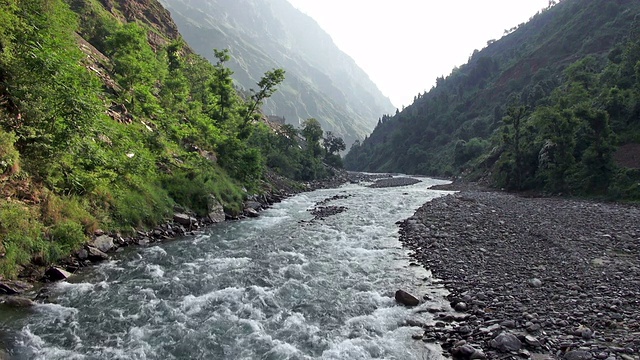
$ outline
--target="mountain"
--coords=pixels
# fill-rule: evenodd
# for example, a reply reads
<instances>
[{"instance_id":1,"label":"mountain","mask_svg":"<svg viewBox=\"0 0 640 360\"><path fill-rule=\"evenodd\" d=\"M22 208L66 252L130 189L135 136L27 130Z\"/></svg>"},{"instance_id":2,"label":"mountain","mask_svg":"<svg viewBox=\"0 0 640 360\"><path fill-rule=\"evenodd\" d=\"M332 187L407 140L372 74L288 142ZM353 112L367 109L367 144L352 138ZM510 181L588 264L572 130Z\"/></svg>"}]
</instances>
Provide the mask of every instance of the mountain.
<instances>
[{"instance_id":1,"label":"mountain","mask_svg":"<svg viewBox=\"0 0 640 360\"><path fill-rule=\"evenodd\" d=\"M377 120L383 114L396 109L350 57L338 49L328 34L324 32L314 20L299 11L285 0L163 0L176 22L181 33L193 49L213 62L216 61L213 49L229 49L232 59L229 66L235 71L234 78L240 86L246 89L253 89L264 72L273 68L282 68L286 70L286 78L279 91L262 107L265 113L284 117L287 123L298 125L305 119L317 118L324 129L342 136L349 146L355 139L361 139L374 128Z\"/></svg>"},{"instance_id":2,"label":"mountain","mask_svg":"<svg viewBox=\"0 0 640 360\"><path fill-rule=\"evenodd\" d=\"M640 2L633 0L564 0L536 14L528 22L506 32L502 39L489 41L484 49L474 51L467 64L454 69L449 76L438 78L435 86L428 92L418 95L412 104L393 116L384 116L367 140L353 146L345 158L345 165L352 170L375 171L447 176L460 175L475 179L481 178L497 186L514 189L538 189L553 193L594 194L638 197L638 171L625 165L625 158L640 155L629 153L640 140L640 75L637 64L640 59Z\"/></svg>"}]
</instances>

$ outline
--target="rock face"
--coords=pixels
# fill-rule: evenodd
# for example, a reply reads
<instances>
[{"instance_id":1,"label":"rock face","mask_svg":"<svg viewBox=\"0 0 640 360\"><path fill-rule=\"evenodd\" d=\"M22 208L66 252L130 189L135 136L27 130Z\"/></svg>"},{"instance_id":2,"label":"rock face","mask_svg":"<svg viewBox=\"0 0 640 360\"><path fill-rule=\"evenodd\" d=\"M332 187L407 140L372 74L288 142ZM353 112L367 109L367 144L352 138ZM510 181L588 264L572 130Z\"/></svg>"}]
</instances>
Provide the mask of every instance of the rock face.
<instances>
[{"instance_id":1,"label":"rock face","mask_svg":"<svg viewBox=\"0 0 640 360\"><path fill-rule=\"evenodd\" d=\"M224 209L222 205L217 199L213 198L212 198L210 203L209 206L209 211L208 216L209 220L213 223L217 223L225 221L226 215L225 217Z\"/></svg>"},{"instance_id":2,"label":"rock face","mask_svg":"<svg viewBox=\"0 0 640 360\"><path fill-rule=\"evenodd\" d=\"M407 292L403 290L400 289L395 292L395 299L397 302L406 306L410 306L411 307L419 305L420 301L419 299Z\"/></svg>"},{"instance_id":3,"label":"rock face","mask_svg":"<svg viewBox=\"0 0 640 360\"><path fill-rule=\"evenodd\" d=\"M459 347L458 342L465 341L492 359L510 355L523 358L584 359L640 359L640 221L640 206L551 198L533 198L466 187L459 193L432 200L401 224L401 242L413 251L412 257L433 272L450 293L447 297L453 307L464 301L467 308L462 315L444 311L435 313L436 324L427 326L422 337L424 341L439 341L444 349L450 352Z\"/></svg>"}]
</instances>

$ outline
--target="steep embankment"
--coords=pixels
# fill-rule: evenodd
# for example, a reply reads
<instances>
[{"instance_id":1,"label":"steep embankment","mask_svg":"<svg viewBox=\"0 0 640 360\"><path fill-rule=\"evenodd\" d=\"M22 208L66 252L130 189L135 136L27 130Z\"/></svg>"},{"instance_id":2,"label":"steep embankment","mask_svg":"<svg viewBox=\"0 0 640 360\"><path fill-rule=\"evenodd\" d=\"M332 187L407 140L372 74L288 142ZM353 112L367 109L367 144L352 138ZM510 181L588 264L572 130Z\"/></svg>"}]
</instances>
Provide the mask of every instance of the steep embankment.
<instances>
[{"instance_id":1,"label":"steep embankment","mask_svg":"<svg viewBox=\"0 0 640 360\"><path fill-rule=\"evenodd\" d=\"M265 169L272 164L276 173L298 179L312 180L329 175L331 169L321 164L324 157L336 156L321 147L322 129L314 129L315 143L309 138L307 145L318 151L312 153L299 147L296 129L269 125L259 111L263 101L276 90L284 75L282 70L267 71L263 88L248 96L241 96L234 88L230 70L222 64L213 65L193 52L182 40L168 12L158 2L151 0L124 0L99 2L91 0L30 0L0 5L0 277L40 276L42 268L79 251L94 237L108 231L118 240L120 234L143 233L167 221L211 216L217 220L240 215L246 208L245 200L272 188Z\"/></svg>"},{"instance_id":2,"label":"steep embankment","mask_svg":"<svg viewBox=\"0 0 640 360\"><path fill-rule=\"evenodd\" d=\"M395 109L390 102L351 58L337 48L330 37L318 25L314 20L298 11L285 0L270 1L260 0L231 1L227 0L205 1L164 0L164 2L172 13L183 35L197 52L215 62L213 48L230 49L232 59L229 66L235 71L234 78L245 89L253 88L263 72L275 67L285 69L288 75L282 86L281 91L265 103L264 112L285 117L287 123L297 125L307 118L317 118L326 130L333 132L344 138L349 146L355 139L361 139L373 129L378 118L385 113L389 113Z\"/></svg>"},{"instance_id":3,"label":"steep embankment","mask_svg":"<svg viewBox=\"0 0 640 360\"><path fill-rule=\"evenodd\" d=\"M486 178L497 186L518 189L536 188L556 193L605 194L612 196L640 197L637 186L638 171L625 167L626 162L613 163L612 157L617 147L640 142L639 86L640 78L634 69L640 57L638 42L640 5L636 0L605 1L564 0L534 16L529 21L497 41L489 41L487 47L473 53L467 64L453 70L449 76L437 79L437 85L428 92L417 95L415 102L393 117L384 117L368 139L352 148L344 160L347 167L354 170L399 172L432 175L449 175L460 174Z\"/></svg>"},{"instance_id":4,"label":"steep embankment","mask_svg":"<svg viewBox=\"0 0 640 360\"><path fill-rule=\"evenodd\" d=\"M640 228L637 223L640 212L639 207L553 198L524 198L512 194L463 190L457 194L434 200L426 204L402 225L402 240L405 246L415 251L413 257L434 273L451 293L448 297L452 307L466 315L453 318L442 309L435 326L428 326L418 338L428 342L440 342L447 351L465 358L480 350L489 358L498 358L511 352L527 358L533 353L551 354L566 359L636 359L640 351L640 315L638 300L640 293Z\"/></svg>"}]
</instances>

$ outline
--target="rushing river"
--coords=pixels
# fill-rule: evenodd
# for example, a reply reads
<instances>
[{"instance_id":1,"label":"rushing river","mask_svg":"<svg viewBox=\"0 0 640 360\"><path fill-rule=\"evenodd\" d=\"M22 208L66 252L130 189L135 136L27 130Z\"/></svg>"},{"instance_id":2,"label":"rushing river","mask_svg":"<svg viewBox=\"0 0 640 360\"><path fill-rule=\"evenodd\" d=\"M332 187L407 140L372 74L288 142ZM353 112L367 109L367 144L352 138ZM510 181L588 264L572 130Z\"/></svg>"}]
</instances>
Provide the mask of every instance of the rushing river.
<instances>
[{"instance_id":1,"label":"rushing river","mask_svg":"<svg viewBox=\"0 0 640 360\"><path fill-rule=\"evenodd\" d=\"M394 299L394 291L401 288L420 295L440 292L424 278L430 275L422 268L409 265L409 260L398 239L397 221L409 217L423 203L447 192L428 190L429 186L444 182L423 178L421 183L410 186L376 189L354 184L297 195L263 212L259 218L220 224L201 234L147 247L132 248L109 261L53 286L49 304L40 304L29 312L1 310L3 342L12 358L21 359L424 359L439 359L439 353L410 338L421 328L402 326L406 319L430 320L427 313L417 311L434 303L411 309L398 305ZM315 221L309 211L316 203L335 195L350 195L345 199L332 200L325 205L346 206L346 212Z\"/></svg>"}]
</instances>

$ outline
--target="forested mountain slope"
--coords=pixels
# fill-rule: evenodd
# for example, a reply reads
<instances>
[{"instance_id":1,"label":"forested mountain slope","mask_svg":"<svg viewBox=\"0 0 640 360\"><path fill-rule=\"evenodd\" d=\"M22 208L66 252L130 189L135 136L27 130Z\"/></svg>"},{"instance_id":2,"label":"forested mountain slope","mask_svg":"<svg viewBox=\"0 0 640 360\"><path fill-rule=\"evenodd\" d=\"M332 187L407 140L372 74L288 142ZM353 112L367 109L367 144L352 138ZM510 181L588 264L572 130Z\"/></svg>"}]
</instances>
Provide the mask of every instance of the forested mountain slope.
<instances>
[{"instance_id":1,"label":"forested mountain slope","mask_svg":"<svg viewBox=\"0 0 640 360\"><path fill-rule=\"evenodd\" d=\"M323 141L324 131L315 120L305 122L301 134L291 126L268 125L259 109L263 102L276 91L286 74L282 69L270 69L259 78L254 92L239 94L233 86L232 71L225 66L229 54L221 52L215 65L194 53L182 39L169 13L156 0L34 0L0 1L0 278L12 277L31 268L29 264L44 266L67 256L82 247L98 229L126 234L145 229L172 219L176 208L195 216L206 217L215 209L231 216L241 215L247 198L268 190L267 169L295 180L313 180L327 175L329 171L323 160L339 166L338 152L345 147L339 138L328 135Z\"/></svg>"},{"instance_id":2,"label":"forested mountain slope","mask_svg":"<svg viewBox=\"0 0 640 360\"><path fill-rule=\"evenodd\" d=\"M372 134L363 142L353 147L344 160L348 168L355 170L400 172L433 175L461 174L477 178L484 176L495 185L515 189L543 189L553 193L598 194L638 198L638 170L628 161L613 161L619 158L638 157L636 143L640 142L640 3L633 0L565 0L552 7L542 11L497 41L489 41L487 47L479 51L474 51L467 64L453 70L449 76L437 79L437 85L428 92L417 95L414 103L393 116L384 116Z\"/></svg>"},{"instance_id":3,"label":"forested mountain slope","mask_svg":"<svg viewBox=\"0 0 640 360\"><path fill-rule=\"evenodd\" d=\"M183 36L196 51L215 62L214 49L229 49L232 58L228 66L235 71L234 78L245 89L252 88L263 72L275 67L285 69L288 76L278 93L265 103L264 113L284 116L287 122L296 125L309 118L317 118L324 128L343 137L348 144L357 139L361 139L373 129L379 116L395 109L390 102L351 58L337 48L328 34L323 31L314 20L300 12L285 0L163 0L175 19Z\"/></svg>"}]
</instances>

